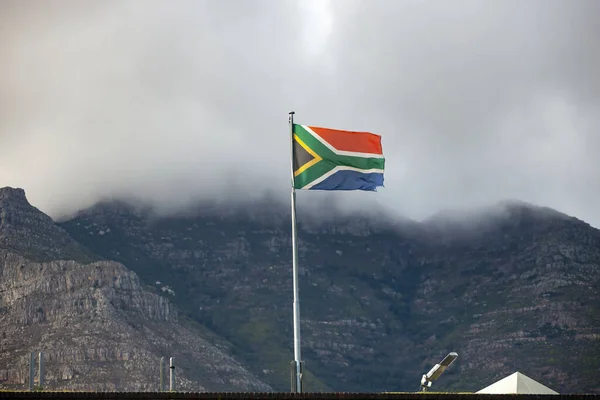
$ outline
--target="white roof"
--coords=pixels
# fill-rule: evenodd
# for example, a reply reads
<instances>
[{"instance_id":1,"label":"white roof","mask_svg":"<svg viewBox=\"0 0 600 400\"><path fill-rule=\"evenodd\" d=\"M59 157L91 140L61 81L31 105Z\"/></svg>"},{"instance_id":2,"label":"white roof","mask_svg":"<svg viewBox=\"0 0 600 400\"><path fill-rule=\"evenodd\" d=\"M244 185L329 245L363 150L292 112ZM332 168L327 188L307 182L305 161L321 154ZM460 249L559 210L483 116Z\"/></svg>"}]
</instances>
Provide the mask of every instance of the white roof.
<instances>
[{"instance_id":1,"label":"white roof","mask_svg":"<svg viewBox=\"0 0 600 400\"><path fill-rule=\"evenodd\" d=\"M478 391L477 393L488 394L560 394L553 390L518 372L512 374Z\"/></svg>"}]
</instances>

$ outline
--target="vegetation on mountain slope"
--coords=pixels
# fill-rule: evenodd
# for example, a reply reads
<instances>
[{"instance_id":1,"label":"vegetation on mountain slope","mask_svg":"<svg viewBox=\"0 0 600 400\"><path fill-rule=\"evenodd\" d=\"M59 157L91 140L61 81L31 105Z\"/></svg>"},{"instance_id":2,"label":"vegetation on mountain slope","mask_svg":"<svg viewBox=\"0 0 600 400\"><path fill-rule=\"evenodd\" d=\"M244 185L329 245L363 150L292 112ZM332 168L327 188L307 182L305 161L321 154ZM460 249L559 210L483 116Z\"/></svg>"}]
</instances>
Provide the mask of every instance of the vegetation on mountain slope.
<instances>
[{"instance_id":1,"label":"vegetation on mountain slope","mask_svg":"<svg viewBox=\"0 0 600 400\"><path fill-rule=\"evenodd\" d=\"M449 351L458 351L459 359L436 384L440 389L475 390L517 370L560 390L597 390L593 366L583 372L574 366L578 360L600 358L598 306L600 232L580 221L552 211L514 203L490 223L463 230L437 220L404 229L372 229L354 222L351 230L342 225L300 230L300 280L303 358L312 375L307 380L308 390L416 390L422 374ZM292 358L290 231L288 219L274 211L268 223L247 213L188 215L184 217L153 218L150 214L133 213L121 204L104 204L86 211L61 225L76 239L104 257L121 261L149 282L159 281L175 289L172 298L188 315L234 344L237 356L277 390L289 389L288 365Z\"/></svg>"}]
</instances>

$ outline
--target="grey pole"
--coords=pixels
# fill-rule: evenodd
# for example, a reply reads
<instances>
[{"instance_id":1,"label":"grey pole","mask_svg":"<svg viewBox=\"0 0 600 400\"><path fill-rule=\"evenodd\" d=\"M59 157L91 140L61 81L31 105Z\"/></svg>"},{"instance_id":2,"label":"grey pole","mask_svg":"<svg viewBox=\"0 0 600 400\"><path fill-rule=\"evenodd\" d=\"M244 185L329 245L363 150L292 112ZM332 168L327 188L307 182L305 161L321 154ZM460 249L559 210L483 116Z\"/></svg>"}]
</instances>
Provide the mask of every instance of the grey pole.
<instances>
[{"instance_id":1,"label":"grey pole","mask_svg":"<svg viewBox=\"0 0 600 400\"><path fill-rule=\"evenodd\" d=\"M29 367L29 390L33 390L34 383L35 369L35 355L32 351L30 354Z\"/></svg>"},{"instance_id":2,"label":"grey pole","mask_svg":"<svg viewBox=\"0 0 600 400\"><path fill-rule=\"evenodd\" d=\"M165 390L165 378L164 373L165 361L164 357L161 357L160 362L160 386L159 391L162 392Z\"/></svg>"},{"instance_id":3,"label":"grey pole","mask_svg":"<svg viewBox=\"0 0 600 400\"><path fill-rule=\"evenodd\" d=\"M292 189L291 194L292 246L293 291L293 316L294 338L294 353L295 375L295 381L292 385L292 391L296 393L302 393L302 373L301 360L300 337L300 313L298 287L298 259L297 238L296 215L296 197L294 181L294 124L293 117L296 112L292 111L289 114L290 144L291 152L290 156L291 176Z\"/></svg>"},{"instance_id":4,"label":"grey pole","mask_svg":"<svg viewBox=\"0 0 600 400\"><path fill-rule=\"evenodd\" d=\"M174 391L175 387L175 370L174 359L172 356L170 359L170 391Z\"/></svg>"},{"instance_id":5,"label":"grey pole","mask_svg":"<svg viewBox=\"0 0 600 400\"><path fill-rule=\"evenodd\" d=\"M39 386L41 390L43 388L44 380L44 363L43 352L39 352L39 366L38 364L39 371L38 376L39 374Z\"/></svg>"}]
</instances>

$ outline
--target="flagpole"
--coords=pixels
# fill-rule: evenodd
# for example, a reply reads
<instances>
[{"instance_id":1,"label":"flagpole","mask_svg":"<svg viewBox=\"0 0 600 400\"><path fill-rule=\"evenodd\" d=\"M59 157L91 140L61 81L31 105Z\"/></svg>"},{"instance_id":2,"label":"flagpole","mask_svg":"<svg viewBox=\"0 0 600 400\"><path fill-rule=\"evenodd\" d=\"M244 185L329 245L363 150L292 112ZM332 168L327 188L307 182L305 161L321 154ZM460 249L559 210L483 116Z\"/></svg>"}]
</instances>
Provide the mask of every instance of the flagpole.
<instances>
[{"instance_id":1,"label":"flagpole","mask_svg":"<svg viewBox=\"0 0 600 400\"><path fill-rule=\"evenodd\" d=\"M293 279L293 317L294 339L294 361L292 364L293 369L292 376L292 391L296 393L302 393L302 368L300 342L300 324L299 307L298 284L298 259L297 238L296 215L296 197L294 181L293 134L294 136L293 125L295 111L290 111L289 116L290 142L290 156L291 178L292 189L291 192L291 211L292 233L292 257Z\"/></svg>"}]
</instances>

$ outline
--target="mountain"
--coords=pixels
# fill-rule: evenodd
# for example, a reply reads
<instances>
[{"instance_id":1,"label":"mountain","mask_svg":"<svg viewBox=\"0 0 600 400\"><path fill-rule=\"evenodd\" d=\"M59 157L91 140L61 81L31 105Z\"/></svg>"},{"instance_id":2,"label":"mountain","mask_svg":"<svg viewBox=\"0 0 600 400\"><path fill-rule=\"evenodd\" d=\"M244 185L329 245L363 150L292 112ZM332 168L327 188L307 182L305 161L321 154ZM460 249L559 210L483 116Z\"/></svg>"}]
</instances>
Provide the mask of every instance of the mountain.
<instances>
[{"instance_id":1,"label":"mountain","mask_svg":"<svg viewBox=\"0 0 600 400\"><path fill-rule=\"evenodd\" d=\"M443 214L421 224L406 221L397 225L365 218L339 217L319 225L299 214L300 283L302 346L307 371L306 390L380 391L385 390L417 390L421 375L450 351L457 351L460 359L435 383L439 389L477 390L517 370L560 391L599 391L596 377L600 352L600 232L583 222L550 209L508 201L490 209L469 213L457 221ZM272 206L230 210L199 209L184 216L159 217L124 204L104 202L61 224L75 239L103 257L119 261L135 271L146 282L164 281L178 293L171 299L189 317L234 344L235 353L251 370L278 390L289 390L288 364L292 358L292 303L290 218L285 211Z\"/></svg>"},{"instance_id":2,"label":"mountain","mask_svg":"<svg viewBox=\"0 0 600 400\"><path fill-rule=\"evenodd\" d=\"M27 203L23 189L2 188L0 195L0 387L23 387L28 379L28 353L43 351L45 359L45 386L49 388L100 390L158 390L160 357L176 357L177 388L191 390L273 390L244 368L229 352L226 342L218 339L204 328L181 317L171 301L154 287L145 287L136 274L119 263L102 259L75 240L47 216Z\"/></svg>"},{"instance_id":3,"label":"mountain","mask_svg":"<svg viewBox=\"0 0 600 400\"><path fill-rule=\"evenodd\" d=\"M306 390L378 391L417 390L421 375L450 351L457 351L459 358L434 385L434 389L476 391L517 370L560 392L600 392L597 380L600 352L600 231L579 220L553 210L518 202L509 202L464 215L440 214L427 221L392 223L381 218L335 216L322 223L299 213L300 287L303 359L306 363ZM0 324L16 331L47 329L36 315L31 314L31 325L24 325L24 309L35 311L40 303L50 310L69 301L69 290L30 283L38 275L45 281L62 279L59 265L73 263L73 272L92 277L87 281L80 279L75 293L82 297L99 292L107 300L123 294L111 281L110 265L121 274L134 276L138 286L125 295L147 297L168 305L170 312L150 312L149 300L113 301L113 308L95 307L104 313L94 326L96 336L85 336L80 326L67 325L59 337L85 338L99 348L103 342L110 348L127 345L151 353L146 359L173 355L156 344L180 347L180 329L186 329L220 355L204 353L181 369L190 383L214 388L221 374L195 373L195 368L223 364L218 357L228 358L231 372L256 385L284 391L289 390L289 363L293 358L290 218L286 211L268 203L239 208L200 207L183 215L160 216L147 209L118 202L103 202L59 224L41 224L29 216L5 232L0 224L0 250L28 260L32 273L18 275L19 261L4 262L21 281L12 284L15 290L27 284L33 287L17 295L21 304L4 295L9 279L1 278L2 312L16 316ZM112 358L103 364L103 374L94 380L107 386L135 366L140 376L158 376L148 366ZM60 344L51 333L34 343L63 349L81 345L74 340ZM111 336L110 322L131 330L127 340ZM33 241L33 234L55 240L56 246ZM82 359L81 366L97 372L95 361ZM13 345L13 351L29 352L33 345ZM84 307L80 318L95 318L92 312ZM9 207L0 203L0 209L18 210L14 200ZM32 274L41 265L48 265L45 273ZM9 362L0 357L0 371ZM45 315L59 315L60 311L45 311ZM164 318L176 314L177 322ZM0 188L0 194L15 191ZM236 390L235 384L223 390Z\"/></svg>"}]
</instances>

